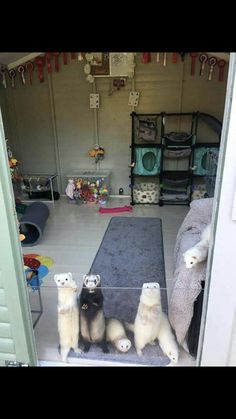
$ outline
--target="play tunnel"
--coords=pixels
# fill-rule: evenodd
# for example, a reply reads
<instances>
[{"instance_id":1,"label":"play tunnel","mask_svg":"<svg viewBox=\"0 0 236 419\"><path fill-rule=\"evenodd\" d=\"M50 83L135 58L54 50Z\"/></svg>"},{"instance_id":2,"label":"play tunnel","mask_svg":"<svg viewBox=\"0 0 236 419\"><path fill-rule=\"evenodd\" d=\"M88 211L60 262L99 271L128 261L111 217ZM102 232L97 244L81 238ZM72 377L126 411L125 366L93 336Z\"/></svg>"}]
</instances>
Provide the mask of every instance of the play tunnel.
<instances>
[{"instance_id":1,"label":"play tunnel","mask_svg":"<svg viewBox=\"0 0 236 419\"><path fill-rule=\"evenodd\" d=\"M24 213L19 222L20 224L20 231L24 234L26 238L21 242L22 246L33 246L39 243L42 237L43 232L47 220L49 215L49 210L47 205L41 202L34 202L28 206Z\"/></svg>"}]
</instances>

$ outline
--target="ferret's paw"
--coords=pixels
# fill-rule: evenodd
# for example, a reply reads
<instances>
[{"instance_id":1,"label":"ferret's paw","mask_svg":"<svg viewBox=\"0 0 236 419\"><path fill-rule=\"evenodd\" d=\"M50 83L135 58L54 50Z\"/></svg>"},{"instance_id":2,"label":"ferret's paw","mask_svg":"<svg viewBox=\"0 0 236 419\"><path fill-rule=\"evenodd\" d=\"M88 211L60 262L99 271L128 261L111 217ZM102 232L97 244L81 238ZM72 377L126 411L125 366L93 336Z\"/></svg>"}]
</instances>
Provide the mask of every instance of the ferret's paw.
<instances>
[{"instance_id":1,"label":"ferret's paw","mask_svg":"<svg viewBox=\"0 0 236 419\"><path fill-rule=\"evenodd\" d=\"M87 304L83 304L81 308L83 310L87 310L88 309L88 305Z\"/></svg>"},{"instance_id":2,"label":"ferret's paw","mask_svg":"<svg viewBox=\"0 0 236 419\"><path fill-rule=\"evenodd\" d=\"M60 314L65 314L66 312L66 310L64 309L60 309L59 307L58 312Z\"/></svg>"},{"instance_id":3,"label":"ferret's paw","mask_svg":"<svg viewBox=\"0 0 236 419\"><path fill-rule=\"evenodd\" d=\"M83 350L78 347L79 348L74 348L74 352L78 354L84 353L83 352Z\"/></svg>"},{"instance_id":4,"label":"ferret's paw","mask_svg":"<svg viewBox=\"0 0 236 419\"><path fill-rule=\"evenodd\" d=\"M156 344L155 340L154 340L150 342L150 345L155 346Z\"/></svg>"},{"instance_id":5,"label":"ferret's paw","mask_svg":"<svg viewBox=\"0 0 236 419\"><path fill-rule=\"evenodd\" d=\"M137 348L137 353L140 357L141 356L143 355L142 350L138 349Z\"/></svg>"}]
</instances>

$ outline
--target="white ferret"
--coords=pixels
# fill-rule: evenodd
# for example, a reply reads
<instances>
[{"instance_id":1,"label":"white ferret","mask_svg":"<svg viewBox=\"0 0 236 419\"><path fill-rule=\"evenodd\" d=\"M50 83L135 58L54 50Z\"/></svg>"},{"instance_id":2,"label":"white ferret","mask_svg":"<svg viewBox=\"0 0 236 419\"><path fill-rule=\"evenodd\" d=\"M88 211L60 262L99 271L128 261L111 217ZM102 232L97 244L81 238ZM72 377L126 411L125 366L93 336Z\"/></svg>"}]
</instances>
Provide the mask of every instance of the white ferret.
<instances>
[{"instance_id":1,"label":"white ferret","mask_svg":"<svg viewBox=\"0 0 236 419\"><path fill-rule=\"evenodd\" d=\"M71 348L77 353L81 353L81 349L78 347L79 335L79 312L77 304L77 287L76 283L72 278L72 274L69 272L54 275L54 279L57 285L58 289L58 330L59 336L61 357L63 362L67 362L67 358Z\"/></svg>"},{"instance_id":2,"label":"white ferret","mask_svg":"<svg viewBox=\"0 0 236 419\"><path fill-rule=\"evenodd\" d=\"M184 253L183 254L185 263L187 268L191 268L198 263L205 260L207 257L208 253L210 236L211 228L211 224L208 224L203 231L201 235L201 240L194 246L189 249Z\"/></svg>"},{"instance_id":3,"label":"white ferret","mask_svg":"<svg viewBox=\"0 0 236 419\"><path fill-rule=\"evenodd\" d=\"M179 352L178 346L174 335L171 329L171 328L167 315L163 312L162 311L162 315L159 329L157 335L158 341L159 339L159 344L164 354L166 354L170 360L176 363L178 362Z\"/></svg>"},{"instance_id":4,"label":"white ferret","mask_svg":"<svg viewBox=\"0 0 236 419\"><path fill-rule=\"evenodd\" d=\"M136 350L139 356L141 356L143 348L148 344L154 344L155 339L156 339L161 320L162 312L160 289L159 283L144 283L142 289L140 300L137 313L134 324L125 323L127 329L134 332L134 338Z\"/></svg>"},{"instance_id":5,"label":"white ferret","mask_svg":"<svg viewBox=\"0 0 236 419\"><path fill-rule=\"evenodd\" d=\"M119 351L124 353L129 351L131 347L131 341L127 338L126 333L124 326L122 322L114 318L107 318L106 321L106 338L107 342L111 342L115 348Z\"/></svg>"}]
</instances>

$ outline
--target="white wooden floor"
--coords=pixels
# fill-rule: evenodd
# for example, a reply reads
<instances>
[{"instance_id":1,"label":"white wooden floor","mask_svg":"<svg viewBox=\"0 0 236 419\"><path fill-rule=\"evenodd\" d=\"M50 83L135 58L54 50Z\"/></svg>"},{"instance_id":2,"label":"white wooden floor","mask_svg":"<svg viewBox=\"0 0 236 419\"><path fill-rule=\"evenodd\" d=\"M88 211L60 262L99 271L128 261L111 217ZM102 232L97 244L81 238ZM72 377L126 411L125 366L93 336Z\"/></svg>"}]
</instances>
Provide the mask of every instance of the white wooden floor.
<instances>
[{"instance_id":1,"label":"white wooden floor","mask_svg":"<svg viewBox=\"0 0 236 419\"><path fill-rule=\"evenodd\" d=\"M58 344L57 321L57 290L53 279L54 273L67 272L72 272L74 278L80 285L82 281L82 275L88 272L98 249L111 217L116 214L99 214L97 204L84 204L80 205L68 203L67 198L62 196L55 204L49 203L50 215L45 228L41 242L36 246L22 248L24 254L29 253L37 253L45 256L49 256L54 260L54 264L49 273L44 279L41 289L44 312L35 329L35 334L38 358L45 365L57 365L60 360L57 348ZM173 253L176 235L184 217L189 210L188 206L179 206L137 205L133 207L133 213L118 213L117 216L158 217L162 218L167 287L168 297L170 293L172 282L172 273ZM124 197L110 198L108 206L115 207L129 204L130 199ZM194 365L195 361L182 349L178 365ZM33 308L37 308L37 293L30 292L30 300ZM86 365L79 360L74 358L70 360L73 365Z\"/></svg>"}]
</instances>

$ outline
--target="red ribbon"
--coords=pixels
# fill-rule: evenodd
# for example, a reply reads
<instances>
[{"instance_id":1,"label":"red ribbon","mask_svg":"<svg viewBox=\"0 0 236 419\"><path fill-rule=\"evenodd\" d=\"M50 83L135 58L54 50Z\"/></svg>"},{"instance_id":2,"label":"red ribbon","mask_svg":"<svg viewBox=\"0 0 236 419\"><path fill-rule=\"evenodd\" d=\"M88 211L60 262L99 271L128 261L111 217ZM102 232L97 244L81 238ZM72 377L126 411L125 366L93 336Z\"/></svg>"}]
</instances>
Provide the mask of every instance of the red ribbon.
<instances>
[{"instance_id":1,"label":"red ribbon","mask_svg":"<svg viewBox=\"0 0 236 419\"><path fill-rule=\"evenodd\" d=\"M172 63L174 63L174 64L178 62L178 53L174 52L173 51L172 58Z\"/></svg>"},{"instance_id":2,"label":"red ribbon","mask_svg":"<svg viewBox=\"0 0 236 419\"><path fill-rule=\"evenodd\" d=\"M224 80L224 68L226 64L226 61L222 59L220 59L217 63L219 67L219 79L217 80L222 81Z\"/></svg>"},{"instance_id":3,"label":"red ribbon","mask_svg":"<svg viewBox=\"0 0 236 419\"><path fill-rule=\"evenodd\" d=\"M59 52L55 52L53 53L55 60L55 71L58 72L59 72L59 57L60 53Z\"/></svg>"},{"instance_id":4,"label":"red ribbon","mask_svg":"<svg viewBox=\"0 0 236 419\"><path fill-rule=\"evenodd\" d=\"M145 53L142 53L142 63L146 63L151 62L151 53L147 52L143 52Z\"/></svg>"},{"instance_id":5,"label":"red ribbon","mask_svg":"<svg viewBox=\"0 0 236 419\"><path fill-rule=\"evenodd\" d=\"M196 52L192 52L191 54L190 52L191 62L191 76L194 76L195 74L195 66L196 58L198 54Z\"/></svg>"},{"instance_id":6,"label":"red ribbon","mask_svg":"<svg viewBox=\"0 0 236 419\"><path fill-rule=\"evenodd\" d=\"M40 82L44 82L44 78L43 69L45 62L45 57L36 57L35 62L38 67L38 77Z\"/></svg>"},{"instance_id":7,"label":"red ribbon","mask_svg":"<svg viewBox=\"0 0 236 419\"><path fill-rule=\"evenodd\" d=\"M26 68L29 73L30 84L32 85L32 78L33 74L34 66L32 62L27 62L26 64Z\"/></svg>"},{"instance_id":8,"label":"red ribbon","mask_svg":"<svg viewBox=\"0 0 236 419\"><path fill-rule=\"evenodd\" d=\"M63 52L63 64L66 65L68 64L67 53L65 52Z\"/></svg>"},{"instance_id":9,"label":"red ribbon","mask_svg":"<svg viewBox=\"0 0 236 419\"><path fill-rule=\"evenodd\" d=\"M46 60L47 64L47 67L48 73L52 73L52 67L50 59L51 61L51 53L49 52L48 51L45 55Z\"/></svg>"}]
</instances>

